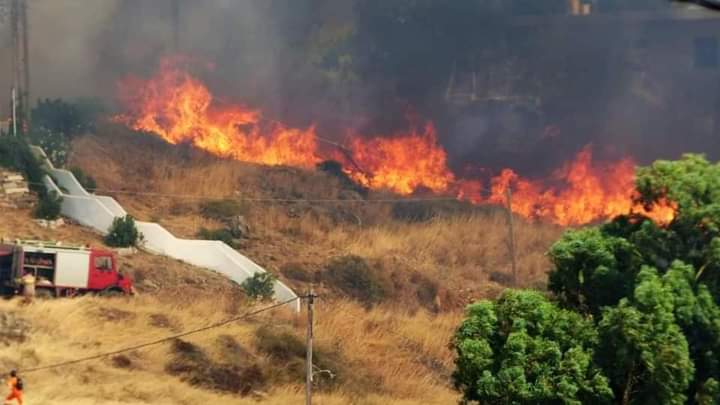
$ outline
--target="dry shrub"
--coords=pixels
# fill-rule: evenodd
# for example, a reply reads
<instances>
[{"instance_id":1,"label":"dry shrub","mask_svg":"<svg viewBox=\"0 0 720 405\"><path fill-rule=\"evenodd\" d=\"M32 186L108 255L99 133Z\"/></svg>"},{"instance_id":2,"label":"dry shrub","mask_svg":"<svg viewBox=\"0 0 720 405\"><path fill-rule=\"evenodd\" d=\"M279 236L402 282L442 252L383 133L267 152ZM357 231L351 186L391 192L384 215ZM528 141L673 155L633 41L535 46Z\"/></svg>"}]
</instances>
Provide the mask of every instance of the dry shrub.
<instances>
[{"instance_id":1,"label":"dry shrub","mask_svg":"<svg viewBox=\"0 0 720 405\"><path fill-rule=\"evenodd\" d=\"M174 331L178 330L176 323L171 320L167 315L158 313L153 313L155 314L150 314L149 320L150 325L158 328L167 329Z\"/></svg>"},{"instance_id":2,"label":"dry shrub","mask_svg":"<svg viewBox=\"0 0 720 405\"><path fill-rule=\"evenodd\" d=\"M361 257L353 255L349 255L334 258L327 264L322 277L326 284L339 290L348 296L361 302L369 306L381 302L388 296L392 295L394 289L390 281L382 270L370 265L366 260Z\"/></svg>"},{"instance_id":3,"label":"dry shrub","mask_svg":"<svg viewBox=\"0 0 720 405\"><path fill-rule=\"evenodd\" d=\"M111 359L112 365L117 368L127 369L131 368L133 364L131 359L128 357L124 355L116 355L118 356L113 356Z\"/></svg>"},{"instance_id":4,"label":"dry shrub","mask_svg":"<svg viewBox=\"0 0 720 405\"><path fill-rule=\"evenodd\" d=\"M330 345L341 347L346 364L352 365L354 370L365 371L364 393L382 393L385 389L397 398L411 398L424 403L444 403L436 400L430 400L448 387L449 376L452 371L454 356L448 345L462 316L462 312L433 315L425 311L417 311L412 315L402 315L396 306L380 305L369 310L351 301L322 301L317 305L317 330L316 341L319 346ZM453 395L445 393L445 403L457 402Z\"/></svg>"},{"instance_id":5,"label":"dry shrub","mask_svg":"<svg viewBox=\"0 0 720 405\"><path fill-rule=\"evenodd\" d=\"M253 356L251 352L244 347L232 336L225 334L216 337L215 343L219 350L221 358L223 358L227 363L234 364L245 364L253 360Z\"/></svg>"},{"instance_id":6,"label":"dry shrub","mask_svg":"<svg viewBox=\"0 0 720 405\"><path fill-rule=\"evenodd\" d=\"M283 328L263 326L257 329L255 344L258 350L267 355L276 363L281 363L285 365L282 372L276 373L274 378L285 383L299 383L304 381L306 372L304 362L306 354L306 347L305 342L292 332ZM321 344L313 346L313 362L315 373L315 384L320 388L328 390L341 387L346 391L361 392L367 390L367 386L361 388L356 384L368 382L368 378L363 371L351 368L347 364L341 353L337 350L328 349L325 345Z\"/></svg>"},{"instance_id":7,"label":"dry shrub","mask_svg":"<svg viewBox=\"0 0 720 405\"><path fill-rule=\"evenodd\" d=\"M419 273L413 273L410 278L410 282L415 285L417 299L420 304L433 311L437 312L439 309L437 305L436 300L439 290L439 286L437 282L430 279L424 275Z\"/></svg>"},{"instance_id":8,"label":"dry shrub","mask_svg":"<svg viewBox=\"0 0 720 405\"><path fill-rule=\"evenodd\" d=\"M233 364L216 363L198 346L192 343L177 339L172 344L173 359L167 363L165 369L169 374L178 376L185 381L196 386L245 395L261 387L266 383L266 379L262 371L257 364L250 364L243 367Z\"/></svg>"},{"instance_id":9,"label":"dry shrub","mask_svg":"<svg viewBox=\"0 0 720 405\"><path fill-rule=\"evenodd\" d=\"M287 263L280 267L280 271L283 275L289 279L302 282L309 282L314 281L315 277L313 273L300 263L290 262L292 263Z\"/></svg>"},{"instance_id":10,"label":"dry shrub","mask_svg":"<svg viewBox=\"0 0 720 405\"><path fill-rule=\"evenodd\" d=\"M222 200L206 201L200 204L200 213L207 218L218 220L224 220L239 215L246 215L248 211L248 206L239 201L230 199L226 199Z\"/></svg>"}]
</instances>

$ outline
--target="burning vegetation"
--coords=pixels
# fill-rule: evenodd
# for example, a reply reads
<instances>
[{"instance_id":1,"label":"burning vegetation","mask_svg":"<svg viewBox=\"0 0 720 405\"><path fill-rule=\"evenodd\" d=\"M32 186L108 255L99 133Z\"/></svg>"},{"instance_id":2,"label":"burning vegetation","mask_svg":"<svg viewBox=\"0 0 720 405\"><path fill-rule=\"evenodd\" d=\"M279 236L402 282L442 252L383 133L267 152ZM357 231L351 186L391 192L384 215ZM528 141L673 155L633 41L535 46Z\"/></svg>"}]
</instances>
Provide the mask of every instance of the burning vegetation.
<instances>
[{"instance_id":1,"label":"burning vegetation","mask_svg":"<svg viewBox=\"0 0 720 405\"><path fill-rule=\"evenodd\" d=\"M488 179L463 179L449 169L447 152L439 143L436 129L432 122L418 123L418 119L411 119L409 130L389 135L364 136L350 131L344 147L325 145L318 136L315 127L300 129L264 117L262 112L243 105L219 102L205 84L186 70L178 58L166 58L161 62L159 70L150 78L129 77L120 82L120 98L128 111L115 119L135 130L154 134L172 144L189 143L196 147L222 157L266 165L282 165L310 168L325 160L332 159L341 162L343 169L354 181L369 189L386 189L402 195L410 195L422 190L445 196L451 196L477 204L505 204L508 188L513 192L512 211L528 219L539 219L562 225L580 225L631 213L645 215L661 224L673 220L675 210L673 203L663 202L650 207L637 202L634 181L635 162L630 158L603 162L594 162L591 148L587 147L545 179L525 179L511 169L504 169L495 177Z\"/></svg>"}]
</instances>

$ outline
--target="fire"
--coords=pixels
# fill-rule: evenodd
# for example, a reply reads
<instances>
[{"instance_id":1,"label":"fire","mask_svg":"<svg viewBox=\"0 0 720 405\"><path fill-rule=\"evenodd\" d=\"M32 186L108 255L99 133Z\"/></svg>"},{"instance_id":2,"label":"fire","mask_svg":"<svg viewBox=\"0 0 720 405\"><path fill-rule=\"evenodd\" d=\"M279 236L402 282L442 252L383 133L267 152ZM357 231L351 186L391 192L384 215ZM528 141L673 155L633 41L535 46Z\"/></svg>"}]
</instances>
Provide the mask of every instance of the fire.
<instances>
[{"instance_id":1,"label":"fire","mask_svg":"<svg viewBox=\"0 0 720 405\"><path fill-rule=\"evenodd\" d=\"M241 105L218 103L206 86L179 66L177 58L162 60L159 71L149 79L128 78L120 82L120 99L127 107L127 112L115 119L135 130L154 134L173 144L187 142L218 156L267 165L285 165L309 168L328 158L341 162L346 173L357 182L371 189L387 189L402 195L409 195L422 189L441 194L454 193L459 199L478 204L492 204L505 205L508 187L512 190L512 211L529 219L542 219L562 225L579 225L634 212L649 216L659 223L671 222L677 208L671 203L661 202L649 210L635 202L634 163L631 159L601 163L594 162L590 148L583 149L575 159L556 171L548 179L532 180L523 178L510 169L506 169L486 183L479 180L460 179L448 168L447 153L439 143L435 127L431 122L421 125L412 120L409 130L389 136L364 137L352 135L344 148L320 150L314 126L304 129L292 128L281 123L265 119L260 111Z\"/></svg>"},{"instance_id":2,"label":"fire","mask_svg":"<svg viewBox=\"0 0 720 405\"><path fill-rule=\"evenodd\" d=\"M662 201L650 210L635 202L635 193L634 180L635 164L629 157L616 162L594 163L591 148L587 147L578 154L574 160L555 172L546 180L530 180L522 178L510 169L503 170L500 175L491 180L490 195L485 200L480 196L477 182L467 182L461 186L460 196L476 203L483 202L506 205L508 188L512 189L512 212L530 219L544 219L560 225L575 225L584 224L625 214L636 213L645 215L660 223L669 223L675 216L675 205Z\"/></svg>"},{"instance_id":3,"label":"fire","mask_svg":"<svg viewBox=\"0 0 720 405\"><path fill-rule=\"evenodd\" d=\"M450 185L454 180L454 176L447 166L447 155L445 151L438 143L435 127L432 123L428 123L421 129L414 127L407 132L390 137L376 137L369 139L355 137L351 139L349 149L354 161L363 171L355 170L351 164L347 171L354 180L361 184L373 189L384 188L392 190L400 194L409 195L421 187L431 190L438 193L447 191Z\"/></svg>"},{"instance_id":4,"label":"fire","mask_svg":"<svg viewBox=\"0 0 720 405\"><path fill-rule=\"evenodd\" d=\"M246 107L237 105L223 106L215 105L213 96L205 85L177 66L177 60L165 59L156 75L148 80L130 78L120 82L120 99L129 109L128 113L117 119L135 130L153 133L172 144L190 142L197 147L220 156L245 161L270 165L288 165L304 167L311 167L321 159L316 155L317 143L314 127L304 130L289 128L279 123L264 121L260 112Z\"/></svg>"}]
</instances>

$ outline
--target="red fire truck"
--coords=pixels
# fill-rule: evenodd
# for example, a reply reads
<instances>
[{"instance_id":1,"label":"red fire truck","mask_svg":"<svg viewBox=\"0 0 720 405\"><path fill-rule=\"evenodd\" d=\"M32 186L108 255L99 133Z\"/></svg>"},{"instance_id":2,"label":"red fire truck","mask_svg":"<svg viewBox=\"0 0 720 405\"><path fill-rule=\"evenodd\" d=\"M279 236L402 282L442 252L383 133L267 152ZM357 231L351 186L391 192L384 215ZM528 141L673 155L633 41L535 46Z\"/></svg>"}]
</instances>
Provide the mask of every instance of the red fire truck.
<instances>
[{"instance_id":1,"label":"red fire truck","mask_svg":"<svg viewBox=\"0 0 720 405\"><path fill-rule=\"evenodd\" d=\"M133 284L130 277L119 272L117 268L117 260L113 252L82 246L72 246L51 242L17 240L12 243L0 242L0 290L5 294L18 294L22 289L21 277L30 272L36 278L36 295L41 296L73 296L80 293L93 292L110 295L131 294L133 290Z\"/></svg>"}]
</instances>

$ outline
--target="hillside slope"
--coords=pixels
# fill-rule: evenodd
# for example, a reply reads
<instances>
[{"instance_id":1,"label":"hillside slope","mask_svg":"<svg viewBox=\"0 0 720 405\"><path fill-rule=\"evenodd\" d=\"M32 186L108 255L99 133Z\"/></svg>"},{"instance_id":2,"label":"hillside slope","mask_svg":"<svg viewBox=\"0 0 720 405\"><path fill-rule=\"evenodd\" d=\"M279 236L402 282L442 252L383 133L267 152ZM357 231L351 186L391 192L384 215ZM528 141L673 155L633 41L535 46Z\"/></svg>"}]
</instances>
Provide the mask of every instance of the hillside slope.
<instances>
[{"instance_id":1,"label":"hillside slope","mask_svg":"<svg viewBox=\"0 0 720 405\"><path fill-rule=\"evenodd\" d=\"M399 197L378 191L365 195L334 173L252 165L218 159L184 146L170 146L149 137L109 127L99 136L80 137L74 141L70 163L96 178L101 193L115 197L133 215L142 220L158 222L180 236L191 237L228 226L225 216L243 216L250 231L233 241L237 249L301 292L313 286L321 295L316 307L316 365L333 373L318 376L318 403L334 404L357 403L367 404L454 403L459 397L452 387L453 354L449 344L467 303L480 298L494 297L511 282L504 211L487 207L474 207L449 201L408 203L391 201ZM277 310L200 334L110 358L27 375L28 402L54 404L157 403L180 404L211 403L299 403L303 396L304 316ZM122 265L139 281L140 297L109 299L90 297L37 303L27 308L15 300L0 302L7 323L18 324L19 337L0 335L0 366L25 368L68 360L152 340L242 314L258 305L247 301L238 287L217 274L161 257L141 253L121 259ZM517 221L519 284L532 287L544 283L548 263L543 253L561 231L558 227ZM15 238L56 239L102 245L100 236L72 224L53 231L40 228L30 220L28 211L0 212L0 234Z\"/></svg>"},{"instance_id":2,"label":"hillside slope","mask_svg":"<svg viewBox=\"0 0 720 405\"><path fill-rule=\"evenodd\" d=\"M476 207L454 202L428 202L406 203L391 202L398 196L371 191L366 199L331 173L282 167L267 167L220 159L184 146L170 146L149 136L128 132L116 127L108 127L102 136L82 137L75 141L70 164L94 175L102 192L112 195L133 215L140 219L157 221L180 236L195 237L203 229L221 229L224 223L206 212L207 204L216 201L232 201L250 225L250 236L238 241L238 249L263 267L274 272L297 291L304 291L311 282L333 296L345 296L348 288L327 277L327 268L337 259L352 255L364 259L369 269L380 276L392 300L436 310L458 310L474 298L493 297L510 281L510 262L508 253L506 217L502 210L490 207ZM548 263L543 253L563 230L555 226L529 223L518 219L516 229L520 284L526 286L544 285Z\"/></svg>"},{"instance_id":3,"label":"hillside slope","mask_svg":"<svg viewBox=\"0 0 720 405\"><path fill-rule=\"evenodd\" d=\"M207 332L109 358L25 375L28 402L48 404L101 404L124 403L147 404L254 403L259 399L268 404L298 403L303 399L304 317L278 310ZM158 339L185 330L204 326L264 306L247 302L238 287L217 274L153 255L140 253L121 258L121 266L138 280L140 296L132 298L105 298L87 297L36 302L29 306L22 305L19 299L1 301L0 364L1 369L34 367L61 362ZM457 396L449 386L452 357L447 344L459 319L457 314L432 315L426 312L402 313L393 308L379 306L369 311L357 303L346 300L320 300L317 305L316 342L318 365L334 372L335 379L320 378L318 403L343 404L362 398L365 403L453 403ZM10 238L52 239L102 246L101 237L71 223L54 231L41 228L32 221L27 210L4 210L0 215L0 233Z\"/></svg>"}]
</instances>

